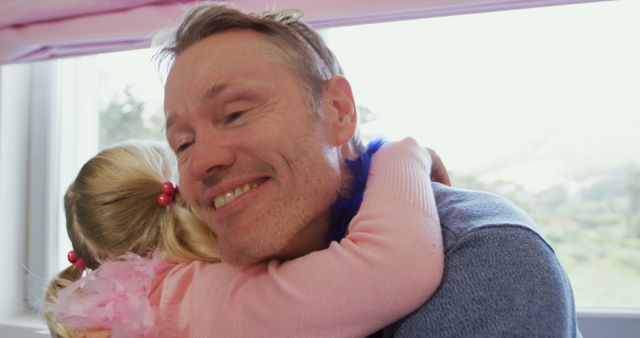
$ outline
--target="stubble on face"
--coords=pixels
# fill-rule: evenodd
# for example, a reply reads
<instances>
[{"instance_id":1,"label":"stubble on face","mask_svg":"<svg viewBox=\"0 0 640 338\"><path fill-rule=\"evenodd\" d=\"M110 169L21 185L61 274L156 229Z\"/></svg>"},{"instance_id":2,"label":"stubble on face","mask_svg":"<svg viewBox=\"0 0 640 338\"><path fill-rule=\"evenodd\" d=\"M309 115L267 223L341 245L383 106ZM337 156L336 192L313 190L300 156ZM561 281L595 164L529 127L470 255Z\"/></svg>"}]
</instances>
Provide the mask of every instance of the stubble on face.
<instances>
[{"instance_id":1,"label":"stubble on face","mask_svg":"<svg viewBox=\"0 0 640 338\"><path fill-rule=\"evenodd\" d=\"M271 202L270 207L254 214L255 218L247 219L246 215L239 215L237 220L232 217L224 220L224 224L215 224L215 220L208 223L215 229L236 227L247 231L220 231L218 237L221 255L225 261L233 265L242 266L271 259L286 260L298 257L313 251L324 248L327 242L330 208L337 195L337 189L324 189L330 181L336 182L338 178L324 160L309 155L315 150L307 144L301 143L295 147L294 156L289 158L288 168L297 175L295 180L280 182L278 177L274 178L274 183L279 186L284 186ZM327 168L322 175L318 175L318 168ZM290 195L293 190L294 195Z\"/></svg>"}]
</instances>

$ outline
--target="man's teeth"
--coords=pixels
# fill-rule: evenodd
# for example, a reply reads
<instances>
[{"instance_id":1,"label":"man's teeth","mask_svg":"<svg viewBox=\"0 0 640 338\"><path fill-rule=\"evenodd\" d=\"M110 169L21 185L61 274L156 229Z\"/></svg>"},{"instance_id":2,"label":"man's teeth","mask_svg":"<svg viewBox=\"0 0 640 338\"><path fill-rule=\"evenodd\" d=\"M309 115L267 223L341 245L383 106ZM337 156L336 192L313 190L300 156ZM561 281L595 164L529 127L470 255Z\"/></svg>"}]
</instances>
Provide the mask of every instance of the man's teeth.
<instances>
[{"instance_id":1,"label":"man's teeth","mask_svg":"<svg viewBox=\"0 0 640 338\"><path fill-rule=\"evenodd\" d=\"M231 202L237 198L241 195L252 189L258 185L255 183L247 183L223 194L215 197L214 200L214 207L217 209Z\"/></svg>"}]
</instances>

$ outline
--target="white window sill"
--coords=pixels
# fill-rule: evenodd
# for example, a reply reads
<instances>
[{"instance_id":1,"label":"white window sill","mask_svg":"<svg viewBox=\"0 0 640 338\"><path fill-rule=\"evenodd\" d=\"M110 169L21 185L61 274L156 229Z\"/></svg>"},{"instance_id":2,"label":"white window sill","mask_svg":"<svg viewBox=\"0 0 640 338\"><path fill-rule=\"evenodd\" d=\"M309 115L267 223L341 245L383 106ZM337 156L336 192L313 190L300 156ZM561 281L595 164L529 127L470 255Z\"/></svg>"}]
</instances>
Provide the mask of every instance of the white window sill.
<instances>
[{"instance_id":1,"label":"white window sill","mask_svg":"<svg viewBox=\"0 0 640 338\"><path fill-rule=\"evenodd\" d=\"M577 316L578 320L578 326L580 331L584 337L607 337L630 338L638 337L637 333L640 332L640 309L619 309L585 308L578 310Z\"/></svg>"},{"instance_id":2,"label":"white window sill","mask_svg":"<svg viewBox=\"0 0 640 338\"><path fill-rule=\"evenodd\" d=\"M51 337L49 331L43 319L35 316L24 315L18 317L8 318L10 319L4 318L0 320L0 337L10 337L33 338Z\"/></svg>"}]
</instances>

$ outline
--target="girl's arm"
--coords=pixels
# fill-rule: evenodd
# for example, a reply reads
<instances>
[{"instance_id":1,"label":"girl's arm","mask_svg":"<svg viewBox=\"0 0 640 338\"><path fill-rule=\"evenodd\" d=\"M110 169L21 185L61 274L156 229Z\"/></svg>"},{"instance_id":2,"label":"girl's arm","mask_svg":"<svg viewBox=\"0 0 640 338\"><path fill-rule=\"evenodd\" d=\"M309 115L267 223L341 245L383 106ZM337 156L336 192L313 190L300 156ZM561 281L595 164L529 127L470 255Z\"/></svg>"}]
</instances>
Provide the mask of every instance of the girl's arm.
<instances>
[{"instance_id":1,"label":"girl's arm","mask_svg":"<svg viewBox=\"0 0 640 338\"><path fill-rule=\"evenodd\" d=\"M444 257L442 238L430 180L431 161L428 152L410 139L385 145L374 156L361 208L350 224L348 235L339 242L332 242L328 248L282 263L275 260L238 269L225 264L210 264L196 262L176 267L166 274L151 294L151 302L160 308L159 321L167 328L187 327L190 336L248 337L347 337L365 336L404 316L420 306L436 291L443 273Z\"/></svg>"}]
</instances>

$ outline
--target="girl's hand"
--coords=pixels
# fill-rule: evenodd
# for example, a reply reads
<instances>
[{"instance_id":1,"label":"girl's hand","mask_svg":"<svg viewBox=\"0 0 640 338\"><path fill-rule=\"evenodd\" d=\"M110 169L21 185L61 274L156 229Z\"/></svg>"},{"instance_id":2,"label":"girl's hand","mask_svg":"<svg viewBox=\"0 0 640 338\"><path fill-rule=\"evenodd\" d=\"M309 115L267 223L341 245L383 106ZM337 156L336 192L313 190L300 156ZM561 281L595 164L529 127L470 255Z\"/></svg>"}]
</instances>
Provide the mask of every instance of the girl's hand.
<instances>
[{"instance_id":1,"label":"girl's hand","mask_svg":"<svg viewBox=\"0 0 640 338\"><path fill-rule=\"evenodd\" d=\"M431 180L434 182L438 182L446 185L451 186L450 178L446 169L440 157L433 149L427 148L430 154L432 160L431 175Z\"/></svg>"}]
</instances>

